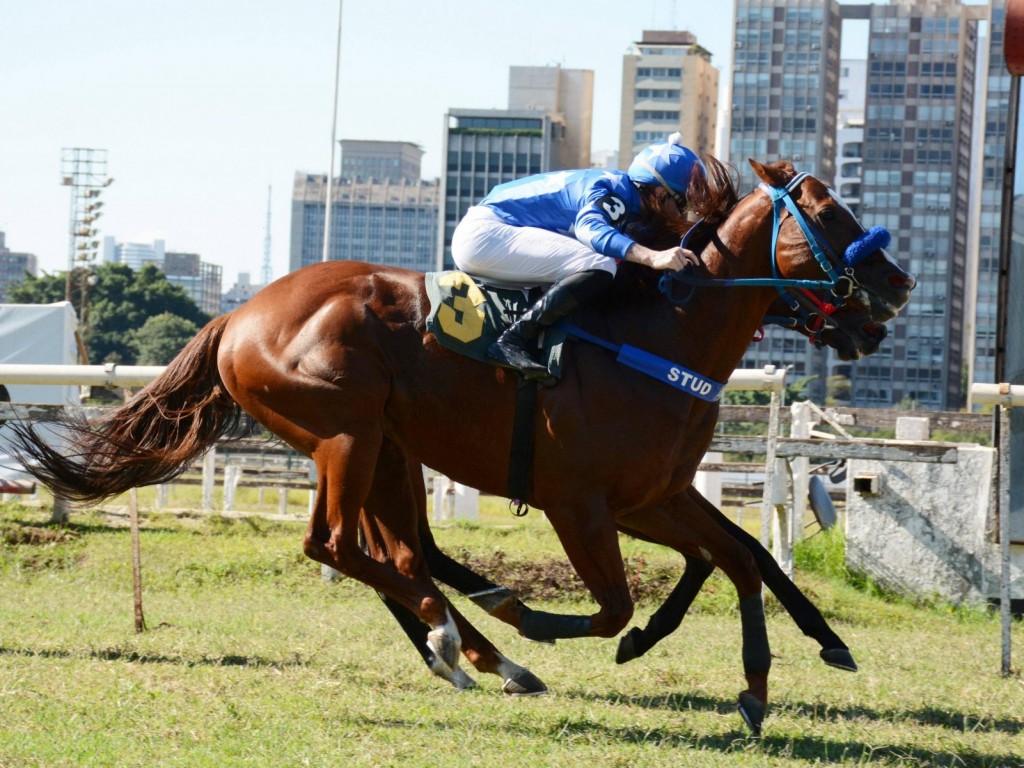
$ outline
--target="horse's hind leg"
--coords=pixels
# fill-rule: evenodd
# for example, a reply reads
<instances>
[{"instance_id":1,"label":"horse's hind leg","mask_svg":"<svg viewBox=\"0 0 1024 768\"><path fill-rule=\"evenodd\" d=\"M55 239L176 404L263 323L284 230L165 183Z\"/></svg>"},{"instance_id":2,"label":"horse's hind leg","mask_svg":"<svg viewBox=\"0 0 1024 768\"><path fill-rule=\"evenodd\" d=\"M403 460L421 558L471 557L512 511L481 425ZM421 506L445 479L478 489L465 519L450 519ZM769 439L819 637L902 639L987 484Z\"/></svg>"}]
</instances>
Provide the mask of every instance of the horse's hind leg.
<instances>
[{"instance_id":1,"label":"horse's hind leg","mask_svg":"<svg viewBox=\"0 0 1024 768\"><path fill-rule=\"evenodd\" d=\"M398 515L396 529L390 533L388 548L392 555L391 563L381 563L364 553L359 544L358 530L360 513L374 483L403 483L407 481L404 456L398 462L378 461L383 440L378 428L370 427L360 434L343 434L321 442L312 453L318 472L318 490L314 508L304 542L304 551L308 556L366 584L412 612L433 629L428 634L428 642L436 656L450 666L454 666L458 658L461 642L457 626L447 610L447 602L426 573L420 556L414 511L406 508L404 521Z\"/></svg>"},{"instance_id":2,"label":"horse's hind leg","mask_svg":"<svg viewBox=\"0 0 1024 768\"><path fill-rule=\"evenodd\" d=\"M430 533L426 509L426 495L420 464L409 461L404 483L398 483L396 475L382 467L377 476L390 478L389 482L374 481L365 504L362 523L367 545L374 556L381 561L391 558L387 542L409 509L416 509L416 521L420 543L424 550L424 575L431 571L431 557L439 556L447 561L445 571L448 575L457 574L471 581L471 589L490 583L446 556L437 547ZM453 606L449 604L448 609L459 630L463 652L478 671L503 677L503 692L514 695L530 695L546 692L546 686L528 670L508 659ZM453 668L441 662L427 641L428 628L410 612L394 601L382 595L385 603L432 671L460 689L476 684L457 665ZM397 461L397 448L385 440L379 465Z\"/></svg>"},{"instance_id":3,"label":"horse's hind leg","mask_svg":"<svg viewBox=\"0 0 1024 768\"><path fill-rule=\"evenodd\" d=\"M665 505L632 513L623 517L619 522L644 536L684 553L702 557L709 563L722 568L736 588L739 599L742 633L742 660L748 688L739 694L739 708L745 722L754 734L759 734L768 703L768 678L771 662L761 591L762 582L753 557L749 550L708 516L683 493ZM699 548L694 543L701 541Z\"/></svg>"}]
</instances>

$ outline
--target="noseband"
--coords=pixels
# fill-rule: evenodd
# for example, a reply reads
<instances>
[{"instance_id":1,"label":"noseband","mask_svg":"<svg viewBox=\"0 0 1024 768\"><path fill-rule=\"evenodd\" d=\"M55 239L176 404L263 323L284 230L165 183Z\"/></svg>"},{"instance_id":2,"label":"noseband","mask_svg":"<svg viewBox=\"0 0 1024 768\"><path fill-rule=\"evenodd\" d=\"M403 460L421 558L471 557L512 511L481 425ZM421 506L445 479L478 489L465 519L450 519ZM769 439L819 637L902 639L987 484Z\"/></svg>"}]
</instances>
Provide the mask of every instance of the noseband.
<instances>
[{"instance_id":1,"label":"noseband","mask_svg":"<svg viewBox=\"0 0 1024 768\"><path fill-rule=\"evenodd\" d=\"M836 254L823 236L808 220L791 195L810 174L800 172L784 186L774 186L763 183L758 187L771 198L773 209L773 226L771 248L772 278L700 278L690 274L690 268L665 274L659 281L659 288L674 305L685 305L692 296L694 287L717 286L773 287L799 318L766 317L765 322L797 327L801 322L813 341L820 338L831 322L829 316L842 307L859 286L854 275L854 267L869 255L886 247L892 238L884 227L874 227L850 243L841 258ZM784 278L779 275L777 252L778 237L781 229L783 209L787 210L800 227L811 252L828 279L818 280ZM673 296L673 284L677 282L692 288L682 299ZM809 312L795 296L794 292L801 294L819 310ZM827 291L827 299L821 299L812 291ZM836 265L841 265L842 272L837 271Z\"/></svg>"}]
</instances>

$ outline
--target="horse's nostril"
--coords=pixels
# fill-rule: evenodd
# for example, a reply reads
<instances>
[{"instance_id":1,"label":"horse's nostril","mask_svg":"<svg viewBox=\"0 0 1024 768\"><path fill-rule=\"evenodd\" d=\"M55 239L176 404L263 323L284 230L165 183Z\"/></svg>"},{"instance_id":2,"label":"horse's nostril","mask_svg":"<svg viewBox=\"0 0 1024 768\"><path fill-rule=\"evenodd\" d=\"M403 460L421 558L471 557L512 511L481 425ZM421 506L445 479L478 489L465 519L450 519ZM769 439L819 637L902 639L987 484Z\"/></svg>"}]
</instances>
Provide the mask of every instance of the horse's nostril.
<instances>
[{"instance_id":1,"label":"horse's nostril","mask_svg":"<svg viewBox=\"0 0 1024 768\"><path fill-rule=\"evenodd\" d=\"M872 338L880 342L886 338L887 334L887 330L885 326L878 323L870 322L862 325L862 330L867 337Z\"/></svg>"},{"instance_id":2,"label":"horse's nostril","mask_svg":"<svg viewBox=\"0 0 1024 768\"><path fill-rule=\"evenodd\" d=\"M911 274L902 275L894 274L888 278L889 285L894 288L900 289L913 290L916 286L916 278Z\"/></svg>"}]
</instances>

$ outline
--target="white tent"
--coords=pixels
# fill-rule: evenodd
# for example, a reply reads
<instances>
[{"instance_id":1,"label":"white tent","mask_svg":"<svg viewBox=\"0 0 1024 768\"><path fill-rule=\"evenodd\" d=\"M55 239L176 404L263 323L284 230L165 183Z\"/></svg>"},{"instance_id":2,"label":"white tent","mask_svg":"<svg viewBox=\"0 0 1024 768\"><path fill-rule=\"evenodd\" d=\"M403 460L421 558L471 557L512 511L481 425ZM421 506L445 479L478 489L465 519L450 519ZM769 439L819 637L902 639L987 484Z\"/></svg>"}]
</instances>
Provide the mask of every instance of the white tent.
<instances>
[{"instance_id":1,"label":"white tent","mask_svg":"<svg viewBox=\"0 0 1024 768\"><path fill-rule=\"evenodd\" d=\"M59 302L54 304L42 305L0 304L0 363L17 364L56 364L65 365L78 363L77 318L70 302ZM80 405L80 387L73 385L6 385L11 402L31 404Z\"/></svg>"}]
</instances>

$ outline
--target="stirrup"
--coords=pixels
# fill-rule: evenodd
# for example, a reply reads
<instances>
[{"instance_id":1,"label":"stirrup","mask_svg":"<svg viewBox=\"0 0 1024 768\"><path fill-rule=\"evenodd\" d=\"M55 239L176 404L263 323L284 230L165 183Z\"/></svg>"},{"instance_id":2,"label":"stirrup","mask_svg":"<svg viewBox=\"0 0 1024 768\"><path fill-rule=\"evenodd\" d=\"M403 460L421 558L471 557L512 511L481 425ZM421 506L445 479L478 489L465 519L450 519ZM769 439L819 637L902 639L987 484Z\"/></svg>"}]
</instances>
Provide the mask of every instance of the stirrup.
<instances>
[{"instance_id":1,"label":"stirrup","mask_svg":"<svg viewBox=\"0 0 1024 768\"><path fill-rule=\"evenodd\" d=\"M499 339L488 347L487 356L506 367L514 369L528 375L548 375L547 367L539 363L531 357L527 351L516 345L509 343L502 343Z\"/></svg>"}]
</instances>

